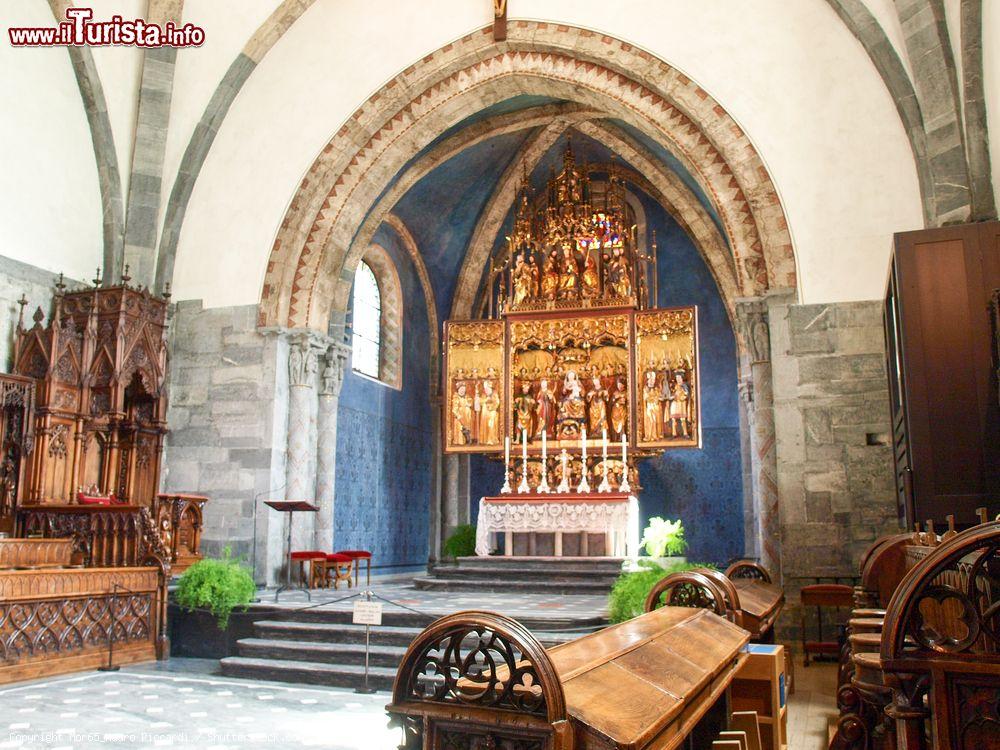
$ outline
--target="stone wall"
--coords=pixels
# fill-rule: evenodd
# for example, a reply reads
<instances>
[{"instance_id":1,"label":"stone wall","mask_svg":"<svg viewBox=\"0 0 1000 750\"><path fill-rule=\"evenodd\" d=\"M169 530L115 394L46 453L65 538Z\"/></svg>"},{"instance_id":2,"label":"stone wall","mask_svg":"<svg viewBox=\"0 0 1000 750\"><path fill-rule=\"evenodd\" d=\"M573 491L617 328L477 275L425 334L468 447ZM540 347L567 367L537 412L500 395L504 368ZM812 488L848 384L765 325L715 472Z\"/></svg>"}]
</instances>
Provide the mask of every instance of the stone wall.
<instances>
[{"instance_id":1,"label":"stone wall","mask_svg":"<svg viewBox=\"0 0 1000 750\"><path fill-rule=\"evenodd\" d=\"M206 507L202 549L206 555L219 555L226 546L255 566L256 579L273 581L282 563L283 519L262 504L268 498L284 498L287 409L287 343L283 337L263 335L256 330L256 305L203 309L200 300L177 304L170 333L170 382L168 424L170 428L164 459L164 489L207 494L211 499Z\"/></svg>"},{"instance_id":2,"label":"stone wall","mask_svg":"<svg viewBox=\"0 0 1000 750\"><path fill-rule=\"evenodd\" d=\"M52 310L52 299L58 275L30 265L0 255L0 364L4 372L11 372L15 330L20 312L20 306L16 303L23 293L28 301L24 311L24 322L27 327L33 325L32 317L37 308L41 307L47 322ZM70 289L78 288L80 284L67 279L66 283Z\"/></svg>"},{"instance_id":3,"label":"stone wall","mask_svg":"<svg viewBox=\"0 0 1000 750\"><path fill-rule=\"evenodd\" d=\"M772 298L769 305L784 584L789 605L782 622L785 636L798 638L799 620L797 590L814 576L856 576L859 556L876 537L899 528L894 497L890 422L880 301L795 306L783 298Z\"/></svg>"}]
</instances>

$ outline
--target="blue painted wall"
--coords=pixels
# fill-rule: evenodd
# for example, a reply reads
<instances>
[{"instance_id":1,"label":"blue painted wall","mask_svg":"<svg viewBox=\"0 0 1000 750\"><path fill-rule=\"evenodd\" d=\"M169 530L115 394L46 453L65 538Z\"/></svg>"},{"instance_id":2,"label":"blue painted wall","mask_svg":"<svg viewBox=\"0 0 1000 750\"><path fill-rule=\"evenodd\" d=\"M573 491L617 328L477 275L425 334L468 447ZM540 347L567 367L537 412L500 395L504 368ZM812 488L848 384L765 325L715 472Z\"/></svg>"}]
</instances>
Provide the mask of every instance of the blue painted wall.
<instances>
[{"instance_id":1,"label":"blue painted wall","mask_svg":"<svg viewBox=\"0 0 1000 750\"><path fill-rule=\"evenodd\" d=\"M399 273L404 298L403 345L403 389L398 391L348 370L339 400L333 549L367 549L373 551L373 566L398 571L423 568L427 563L432 450L431 411L429 400L428 355L430 344L427 312L420 283L412 263L395 232L383 225L374 238L391 256Z\"/></svg>"},{"instance_id":2,"label":"blue painted wall","mask_svg":"<svg viewBox=\"0 0 1000 750\"><path fill-rule=\"evenodd\" d=\"M659 306L698 305L703 449L675 449L640 463L640 479L643 489L639 499L643 528L648 517L658 515L683 521L689 545L688 557L691 561L722 563L743 554L743 494L738 402L737 352L733 331L715 281L697 249L680 226L654 201L642 194L648 230L656 229L659 249Z\"/></svg>"}]
</instances>

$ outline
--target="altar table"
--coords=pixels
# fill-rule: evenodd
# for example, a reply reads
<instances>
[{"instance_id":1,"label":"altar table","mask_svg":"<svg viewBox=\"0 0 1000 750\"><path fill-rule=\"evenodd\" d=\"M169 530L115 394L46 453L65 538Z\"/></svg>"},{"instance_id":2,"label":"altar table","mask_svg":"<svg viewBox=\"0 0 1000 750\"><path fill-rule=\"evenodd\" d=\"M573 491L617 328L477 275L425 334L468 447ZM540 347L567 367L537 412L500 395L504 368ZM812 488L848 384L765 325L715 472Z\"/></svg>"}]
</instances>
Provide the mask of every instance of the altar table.
<instances>
[{"instance_id":1,"label":"altar table","mask_svg":"<svg viewBox=\"0 0 1000 750\"><path fill-rule=\"evenodd\" d=\"M637 557L639 546L639 519L638 500L634 495L620 493L551 493L547 494L519 493L485 497L481 499L477 525L476 554L483 557L490 554L494 534L503 533L507 534L506 555L512 555L512 535L516 532L555 533L555 556L562 556L562 533L604 533L606 539L605 550L609 556Z\"/></svg>"}]
</instances>

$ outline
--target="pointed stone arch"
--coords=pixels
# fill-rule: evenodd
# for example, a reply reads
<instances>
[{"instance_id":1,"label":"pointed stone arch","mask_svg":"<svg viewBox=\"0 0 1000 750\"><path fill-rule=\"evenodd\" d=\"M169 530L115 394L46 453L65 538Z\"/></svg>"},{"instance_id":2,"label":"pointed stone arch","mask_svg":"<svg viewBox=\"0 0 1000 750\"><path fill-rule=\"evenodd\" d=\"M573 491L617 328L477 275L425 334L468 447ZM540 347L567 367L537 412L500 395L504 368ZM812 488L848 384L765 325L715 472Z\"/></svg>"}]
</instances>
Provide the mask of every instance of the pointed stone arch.
<instances>
[{"instance_id":1,"label":"pointed stone arch","mask_svg":"<svg viewBox=\"0 0 1000 750\"><path fill-rule=\"evenodd\" d=\"M740 295L747 296L796 286L795 262L789 231L778 194L753 143L719 103L687 77L661 60L620 40L583 29L530 21L512 23L507 43L495 44L487 29L469 35L423 58L373 95L336 134L318 156L297 190L273 245L262 290L259 323L324 328L332 310L345 310L352 272L347 266L348 249L370 206L407 163L441 133L471 114L518 94L538 94L596 108L626 122L667 147L692 169L692 174L718 211L733 253Z\"/></svg>"}]
</instances>

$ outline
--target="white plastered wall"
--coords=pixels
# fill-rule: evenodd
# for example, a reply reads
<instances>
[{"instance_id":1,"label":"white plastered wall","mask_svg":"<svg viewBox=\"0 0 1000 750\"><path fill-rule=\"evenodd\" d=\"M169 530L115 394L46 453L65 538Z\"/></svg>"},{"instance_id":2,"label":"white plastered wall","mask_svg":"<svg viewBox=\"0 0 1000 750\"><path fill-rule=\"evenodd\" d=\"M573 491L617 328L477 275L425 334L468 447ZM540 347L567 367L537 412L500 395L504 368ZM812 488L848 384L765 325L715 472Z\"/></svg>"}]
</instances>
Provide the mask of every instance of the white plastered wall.
<instances>
[{"instance_id":1,"label":"white plastered wall","mask_svg":"<svg viewBox=\"0 0 1000 750\"><path fill-rule=\"evenodd\" d=\"M823 0L756 0L736 6L727 0L708 0L696 4L674 0L636 0L619 4L613 15L600 0L509 0L510 17L555 21L597 29L641 46L680 69L705 88L741 123L763 156L781 195L798 255L802 301L817 302L881 297L892 231L919 227L923 221L912 154L891 98L863 49ZM404 4L392 13L373 13L370 2L319 0L270 51L234 102L196 184L181 236L175 280L177 297L203 298L208 306L249 303L257 300L270 247L290 198L315 155L346 118L383 83L421 56L490 21L489 8L462 0L439 0L432 4Z\"/></svg>"},{"instance_id":2,"label":"white plastered wall","mask_svg":"<svg viewBox=\"0 0 1000 750\"><path fill-rule=\"evenodd\" d=\"M103 257L103 235L101 198L90 130L69 56L65 48L11 48L7 31L8 26L52 26L55 21L47 3L42 0L7 0L3 6L3 37L0 41L0 102L4 103L0 123L0 141L3 151L3 166L0 170L0 254L75 278L90 278Z\"/></svg>"}]
</instances>

